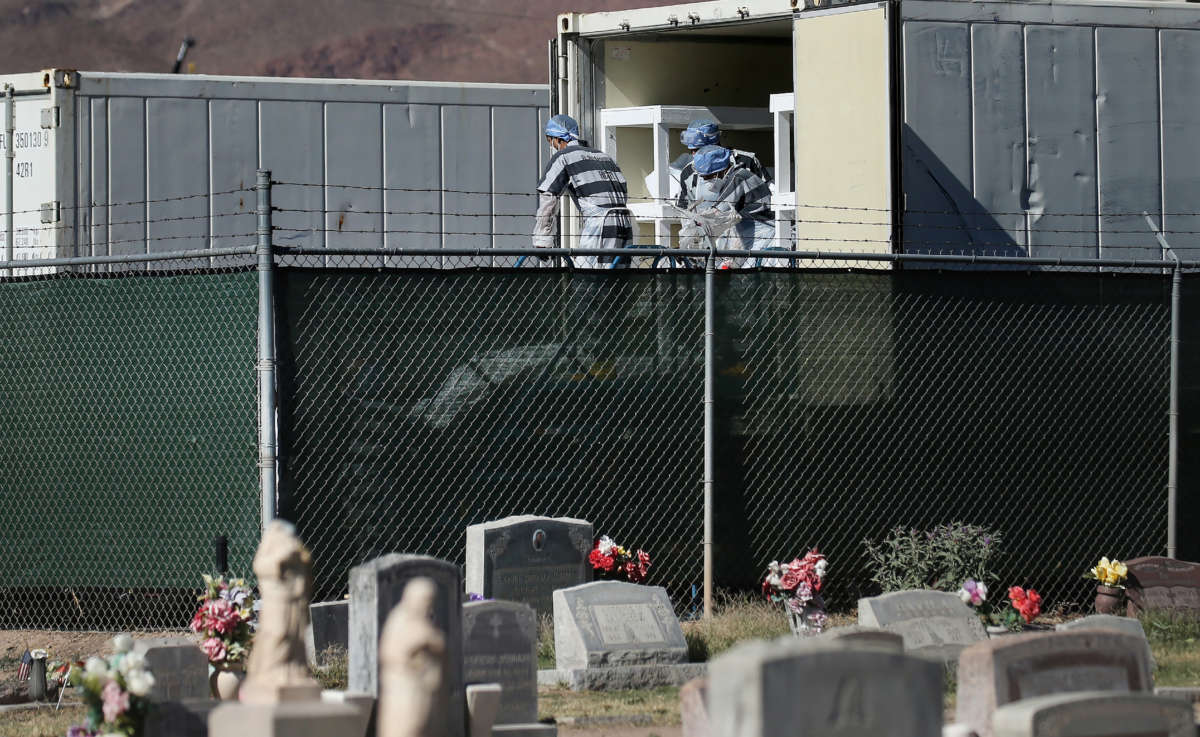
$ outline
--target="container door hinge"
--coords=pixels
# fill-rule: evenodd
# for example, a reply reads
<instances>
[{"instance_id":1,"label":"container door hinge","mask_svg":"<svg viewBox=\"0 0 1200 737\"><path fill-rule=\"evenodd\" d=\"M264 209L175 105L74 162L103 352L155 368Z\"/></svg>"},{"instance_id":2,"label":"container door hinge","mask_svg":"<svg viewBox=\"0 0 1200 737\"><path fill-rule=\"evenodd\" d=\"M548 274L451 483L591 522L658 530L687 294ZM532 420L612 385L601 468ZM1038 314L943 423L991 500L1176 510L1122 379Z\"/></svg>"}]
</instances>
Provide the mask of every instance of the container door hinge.
<instances>
[{"instance_id":1,"label":"container door hinge","mask_svg":"<svg viewBox=\"0 0 1200 737\"><path fill-rule=\"evenodd\" d=\"M42 223L57 223L60 218L60 203L57 201L41 203L41 217L40 219Z\"/></svg>"},{"instance_id":2,"label":"container door hinge","mask_svg":"<svg viewBox=\"0 0 1200 737\"><path fill-rule=\"evenodd\" d=\"M41 110L41 122L40 127L43 129L53 129L59 126L60 119L58 106L52 106Z\"/></svg>"}]
</instances>

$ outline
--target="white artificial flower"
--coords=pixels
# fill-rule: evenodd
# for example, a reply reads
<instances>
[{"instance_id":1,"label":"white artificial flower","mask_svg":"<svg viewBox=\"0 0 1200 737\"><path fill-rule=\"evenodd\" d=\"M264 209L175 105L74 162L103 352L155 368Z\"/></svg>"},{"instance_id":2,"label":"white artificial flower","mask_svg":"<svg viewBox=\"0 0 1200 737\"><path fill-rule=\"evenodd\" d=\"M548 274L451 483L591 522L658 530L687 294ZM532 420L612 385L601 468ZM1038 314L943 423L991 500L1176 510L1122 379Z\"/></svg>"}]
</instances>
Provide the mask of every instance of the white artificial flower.
<instances>
[{"instance_id":1,"label":"white artificial flower","mask_svg":"<svg viewBox=\"0 0 1200 737\"><path fill-rule=\"evenodd\" d=\"M768 565L769 572L776 575L780 575L780 565L778 561L771 561Z\"/></svg>"},{"instance_id":2,"label":"white artificial flower","mask_svg":"<svg viewBox=\"0 0 1200 737\"><path fill-rule=\"evenodd\" d=\"M104 677L108 675L108 666L106 660L94 656L87 659L85 666L85 672L90 676L95 676Z\"/></svg>"},{"instance_id":3,"label":"white artificial flower","mask_svg":"<svg viewBox=\"0 0 1200 737\"><path fill-rule=\"evenodd\" d=\"M607 536L602 536L599 541L598 546L599 552L604 555L608 555L614 546L613 540Z\"/></svg>"},{"instance_id":4,"label":"white artificial flower","mask_svg":"<svg viewBox=\"0 0 1200 737\"><path fill-rule=\"evenodd\" d=\"M121 658L118 668L121 674L127 675L133 672L144 671L146 666L146 661L143 653L130 651Z\"/></svg>"},{"instance_id":5,"label":"white artificial flower","mask_svg":"<svg viewBox=\"0 0 1200 737\"><path fill-rule=\"evenodd\" d=\"M48 652L44 649L36 649L32 650L30 654L32 659L36 660L40 659L44 659L48 657Z\"/></svg>"},{"instance_id":6,"label":"white artificial flower","mask_svg":"<svg viewBox=\"0 0 1200 737\"><path fill-rule=\"evenodd\" d=\"M113 639L113 644L114 652L119 654L129 652L133 646L133 641L130 635L126 634L118 634Z\"/></svg>"},{"instance_id":7,"label":"white artificial flower","mask_svg":"<svg viewBox=\"0 0 1200 737\"><path fill-rule=\"evenodd\" d=\"M146 696L154 685L155 680L152 674L147 671L139 669L130 672L125 676L127 690L132 694L141 697Z\"/></svg>"},{"instance_id":8,"label":"white artificial flower","mask_svg":"<svg viewBox=\"0 0 1200 737\"><path fill-rule=\"evenodd\" d=\"M976 583L977 592L981 601L986 601L988 591L986 586L981 580Z\"/></svg>"},{"instance_id":9,"label":"white artificial flower","mask_svg":"<svg viewBox=\"0 0 1200 737\"><path fill-rule=\"evenodd\" d=\"M821 559L815 564L814 569L815 573L817 574L818 578L822 579L826 576L827 563L827 559Z\"/></svg>"},{"instance_id":10,"label":"white artificial flower","mask_svg":"<svg viewBox=\"0 0 1200 737\"><path fill-rule=\"evenodd\" d=\"M971 594L964 588L959 588L958 595L961 601L965 604L970 605L971 603Z\"/></svg>"}]
</instances>

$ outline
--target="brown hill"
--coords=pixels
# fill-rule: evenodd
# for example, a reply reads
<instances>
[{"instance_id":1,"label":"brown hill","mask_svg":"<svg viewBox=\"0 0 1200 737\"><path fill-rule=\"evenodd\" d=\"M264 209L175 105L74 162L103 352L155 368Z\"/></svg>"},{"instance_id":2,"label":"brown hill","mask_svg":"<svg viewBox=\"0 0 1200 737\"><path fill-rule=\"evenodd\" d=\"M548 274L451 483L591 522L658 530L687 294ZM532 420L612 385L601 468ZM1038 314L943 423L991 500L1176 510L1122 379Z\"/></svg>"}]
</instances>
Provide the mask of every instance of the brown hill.
<instances>
[{"instance_id":1,"label":"brown hill","mask_svg":"<svg viewBox=\"0 0 1200 737\"><path fill-rule=\"evenodd\" d=\"M670 4L661 0L532 0L482 4L458 0L348 0L338 3L303 0L253 0L249 3L211 0L0 0L0 73L24 72L53 67L106 71L169 72L182 38L191 35L197 42L187 56L196 73L221 74L533 83L547 80L546 41L554 35L555 17L559 12L608 10Z\"/></svg>"}]
</instances>

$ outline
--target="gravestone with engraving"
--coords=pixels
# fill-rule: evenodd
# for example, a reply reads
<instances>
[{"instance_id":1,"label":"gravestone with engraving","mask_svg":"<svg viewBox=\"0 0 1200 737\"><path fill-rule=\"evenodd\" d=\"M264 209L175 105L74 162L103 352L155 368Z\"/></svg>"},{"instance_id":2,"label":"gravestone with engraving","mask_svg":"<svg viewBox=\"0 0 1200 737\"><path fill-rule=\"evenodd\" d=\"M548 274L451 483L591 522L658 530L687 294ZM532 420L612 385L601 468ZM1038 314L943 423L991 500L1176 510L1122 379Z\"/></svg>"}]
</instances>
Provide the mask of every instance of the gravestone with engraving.
<instances>
[{"instance_id":1,"label":"gravestone with engraving","mask_svg":"<svg viewBox=\"0 0 1200 737\"><path fill-rule=\"evenodd\" d=\"M999 707L1020 700L1055 694L1084 691L1152 692L1153 685L1143 640L1134 635L1108 631L1079 630L1074 631L1017 635L981 642L966 648L961 654L958 667L956 722L964 724L981 737L992 737L993 715Z\"/></svg>"},{"instance_id":2,"label":"gravestone with engraving","mask_svg":"<svg viewBox=\"0 0 1200 737\"><path fill-rule=\"evenodd\" d=\"M1091 629L1126 633L1139 637L1145 645L1146 656L1153 672L1156 666L1143 626L1138 618L1116 616L1104 614L1095 614L1055 625L1056 631L1070 631L1084 629Z\"/></svg>"},{"instance_id":3,"label":"gravestone with engraving","mask_svg":"<svg viewBox=\"0 0 1200 737\"><path fill-rule=\"evenodd\" d=\"M965 646L987 639L987 633L977 615L953 593L926 590L909 590L860 599L858 606L858 625L879 628L902 635L905 650L912 654L953 663Z\"/></svg>"},{"instance_id":4,"label":"gravestone with engraving","mask_svg":"<svg viewBox=\"0 0 1200 737\"><path fill-rule=\"evenodd\" d=\"M904 653L904 643L902 635L879 628L854 625L830 628L817 635L809 636L808 641L815 643L834 643L856 649L875 649L887 652Z\"/></svg>"},{"instance_id":5,"label":"gravestone with engraving","mask_svg":"<svg viewBox=\"0 0 1200 737\"><path fill-rule=\"evenodd\" d=\"M1019 701L996 709L994 720L995 737L1194 737L1196 730L1190 705L1173 699L1147 694L1091 691L1052 695Z\"/></svg>"},{"instance_id":6,"label":"gravestone with engraving","mask_svg":"<svg viewBox=\"0 0 1200 737\"><path fill-rule=\"evenodd\" d=\"M1163 557L1144 557L1126 561L1128 575L1126 583L1127 613L1132 617L1144 612L1159 609L1188 610L1200 613L1200 564Z\"/></svg>"},{"instance_id":7,"label":"gravestone with engraving","mask_svg":"<svg viewBox=\"0 0 1200 737\"><path fill-rule=\"evenodd\" d=\"M721 655L710 663L708 700L711 734L723 737L776 737L784 733L815 735L886 735L890 737L941 737L944 671L939 663L923 658L871 649L856 649L830 640L820 646L804 641L793 643L779 640L772 642L757 641L743 644Z\"/></svg>"},{"instance_id":8,"label":"gravestone with engraving","mask_svg":"<svg viewBox=\"0 0 1200 737\"><path fill-rule=\"evenodd\" d=\"M394 607L399 603L406 585L415 578L424 577L433 580L436 590L432 621L445 637L447 670L444 676L444 686L450 708L446 723L437 727L451 737L465 737L465 695L462 673L462 610L463 588L459 566L443 560L426 556L399 554L389 554L355 567L350 572L349 649L349 691L378 696L378 647L384 623Z\"/></svg>"},{"instance_id":9,"label":"gravestone with engraving","mask_svg":"<svg viewBox=\"0 0 1200 737\"><path fill-rule=\"evenodd\" d=\"M349 600L344 600L314 603L309 605L310 619L310 635L307 641L312 645L309 655L309 663L318 664L323 654L330 648L348 650L349 630Z\"/></svg>"},{"instance_id":10,"label":"gravestone with engraving","mask_svg":"<svg viewBox=\"0 0 1200 737\"><path fill-rule=\"evenodd\" d=\"M477 601L463 606L463 636L464 684L498 683L502 686L500 706L495 723L531 723L537 721L537 617L532 608L522 603L503 601Z\"/></svg>"},{"instance_id":11,"label":"gravestone with engraving","mask_svg":"<svg viewBox=\"0 0 1200 737\"><path fill-rule=\"evenodd\" d=\"M592 570L588 557L593 545L593 527L588 521L569 518L551 518L525 515L468 526L466 545L466 589L489 598L527 603L540 614L549 614L552 610L552 593L557 589L575 586L592 580Z\"/></svg>"},{"instance_id":12,"label":"gravestone with engraving","mask_svg":"<svg viewBox=\"0 0 1200 737\"><path fill-rule=\"evenodd\" d=\"M684 663L687 659L687 644L665 589L617 581L600 581L555 591L553 596L556 667L559 671L607 666Z\"/></svg>"},{"instance_id":13,"label":"gravestone with engraving","mask_svg":"<svg viewBox=\"0 0 1200 737\"><path fill-rule=\"evenodd\" d=\"M154 675L155 683L147 696L152 701L158 703L210 698L208 658L196 643L187 638L177 637L173 638L149 638L135 641L134 650L145 657L147 669Z\"/></svg>"}]
</instances>

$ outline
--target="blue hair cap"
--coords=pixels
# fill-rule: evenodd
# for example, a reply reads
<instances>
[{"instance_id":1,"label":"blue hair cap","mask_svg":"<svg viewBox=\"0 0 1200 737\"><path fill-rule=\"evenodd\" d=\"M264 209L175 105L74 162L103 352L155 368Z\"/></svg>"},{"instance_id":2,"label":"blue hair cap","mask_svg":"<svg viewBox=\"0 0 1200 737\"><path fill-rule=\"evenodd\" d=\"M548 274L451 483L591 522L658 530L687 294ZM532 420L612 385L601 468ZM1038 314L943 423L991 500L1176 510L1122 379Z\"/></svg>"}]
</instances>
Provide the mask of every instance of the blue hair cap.
<instances>
[{"instance_id":1,"label":"blue hair cap","mask_svg":"<svg viewBox=\"0 0 1200 737\"><path fill-rule=\"evenodd\" d=\"M692 149L700 148L705 146L719 144L720 132L718 124L710 120L700 119L689 123L688 128L681 132L680 138L685 147Z\"/></svg>"},{"instance_id":2,"label":"blue hair cap","mask_svg":"<svg viewBox=\"0 0 1200 737\"><path fill-rule=\"evenodd\" d=\"M701 175L708 175L717 173L729 167L730 163L730 150L723 147L714 145L707 145L698 150L693 159L693 165L697 173Z\"/></svg>"},{"instance_id":3,"label":"blue hair cap","mask_svg":"<svg viewBox=\"0 0 1200 737\"><path fill-rule=\"evenodd\" d=\"M580 135L578 123L570 116L563 114L559 114L554 116L547 121L544 132L546 136L568 141L580 139Z\"/></svg>"}]
</instances>

